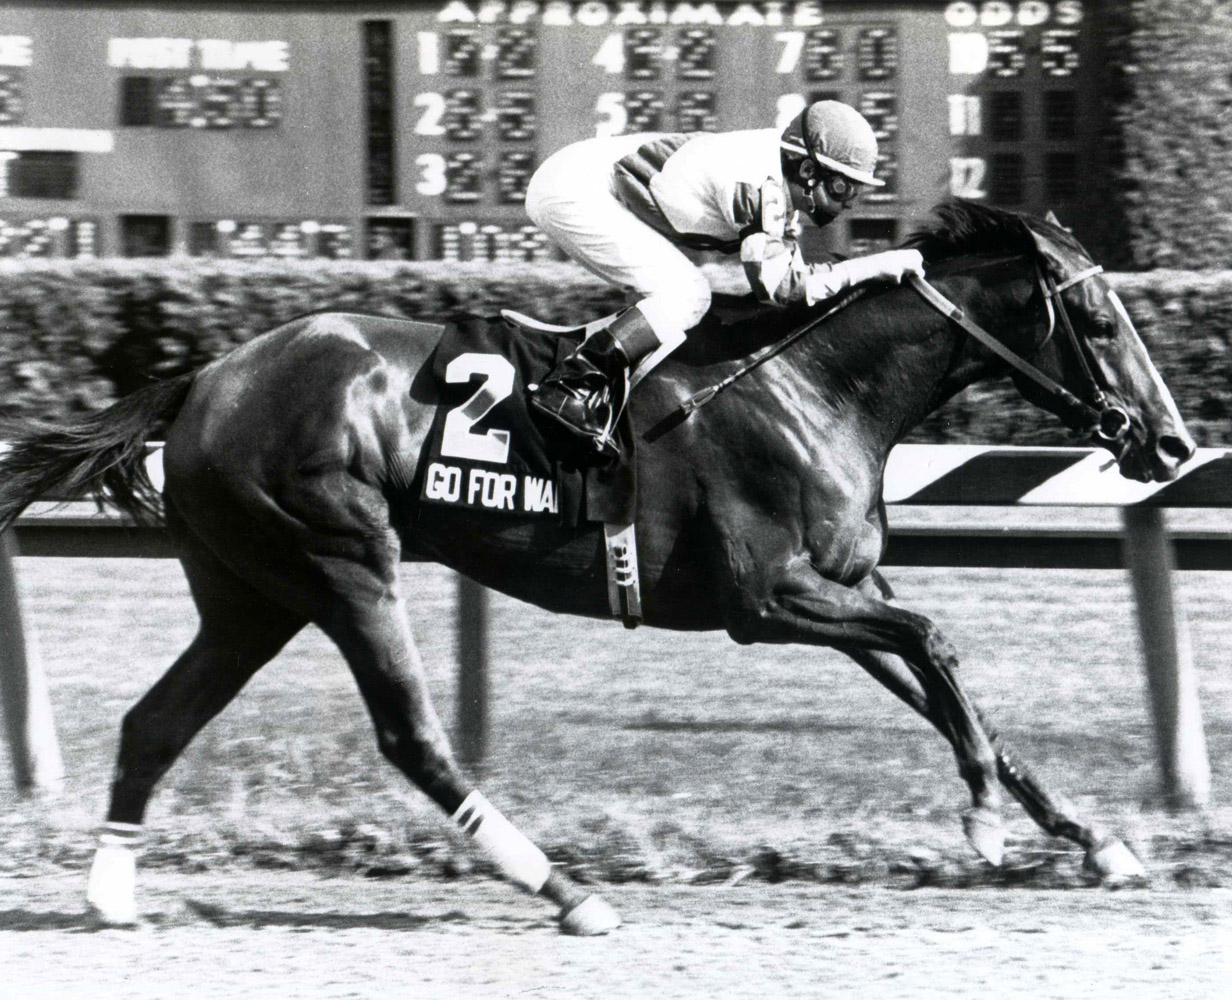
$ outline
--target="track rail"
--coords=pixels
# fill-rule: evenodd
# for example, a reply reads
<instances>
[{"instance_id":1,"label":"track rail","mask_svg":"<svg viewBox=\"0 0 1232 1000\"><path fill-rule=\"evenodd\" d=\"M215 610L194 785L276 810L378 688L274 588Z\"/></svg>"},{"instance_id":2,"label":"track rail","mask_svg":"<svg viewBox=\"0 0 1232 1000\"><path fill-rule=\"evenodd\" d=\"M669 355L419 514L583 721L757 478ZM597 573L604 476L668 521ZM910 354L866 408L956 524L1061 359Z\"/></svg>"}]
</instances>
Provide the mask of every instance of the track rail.
<instances>
[{"instance_id":1,"label":"track rail","mask_svg":"<svg viewBox=\"0 0 1232 1000\"><path fill-rule=\"evenodd\" d=\"M1124 526L1114 524L1017 524L998 526L965 523L963 512L954 510L953 520L942 524L893 523L884 565L972 568L1126 569ZM81 503L60 509L47 509L20 517L14 527L19 555L32 557L97 558L173 558L177 555L170 538L160 527L136 526L128 519L112 512L85 512ZM1232 570L1232 532L1214 528L1171 528L1169 534L1177 570Z\"/></svg>"}]
</instances>

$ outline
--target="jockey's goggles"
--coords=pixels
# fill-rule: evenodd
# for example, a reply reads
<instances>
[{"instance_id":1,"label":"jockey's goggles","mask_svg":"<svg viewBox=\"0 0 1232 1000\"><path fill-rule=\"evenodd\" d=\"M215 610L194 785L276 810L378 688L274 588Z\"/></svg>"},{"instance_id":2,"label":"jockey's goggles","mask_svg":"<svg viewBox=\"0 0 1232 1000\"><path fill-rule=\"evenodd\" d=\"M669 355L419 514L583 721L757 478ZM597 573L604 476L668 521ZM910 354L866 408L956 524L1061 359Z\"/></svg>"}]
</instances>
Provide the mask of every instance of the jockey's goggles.
<instances>
[{"instance_id":1,"label":"jockey's goggles","mask_svg":"<svg viewBox=\"0 0 1232 1000\"><path fill-rule=\"evenodd\" d=\"M826 172L820 175L819 182L830 199L838 203L845 204L850 202L856 198L862 189L861 184L839 173Z\"/></svg>"}]
</instances>

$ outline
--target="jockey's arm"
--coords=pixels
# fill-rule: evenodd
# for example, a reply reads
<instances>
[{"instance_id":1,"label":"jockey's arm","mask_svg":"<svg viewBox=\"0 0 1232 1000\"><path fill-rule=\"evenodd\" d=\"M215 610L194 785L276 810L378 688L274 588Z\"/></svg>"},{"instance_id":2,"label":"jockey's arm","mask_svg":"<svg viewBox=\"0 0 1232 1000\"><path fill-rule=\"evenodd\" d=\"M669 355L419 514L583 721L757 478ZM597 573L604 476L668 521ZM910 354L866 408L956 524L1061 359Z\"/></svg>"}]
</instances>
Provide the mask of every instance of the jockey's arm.
<instances>
[{"instance_id":1,"label":"jockey's arm","mask_svg":"<svg viewBox=\"0 0 1232 1000\"><path fill-rule=\"evenodd\" d=\"M774 236L764 232L755 232L745 237L741 245L741 260L753 291L760 300L782 305L803 300L811 305L867 281L877 280L899 282L908 274L924 275L922 257L917 250L892 250L832 263L809 264L804 261L797 243L790 238Z\"/></svg>"}]
</instances>

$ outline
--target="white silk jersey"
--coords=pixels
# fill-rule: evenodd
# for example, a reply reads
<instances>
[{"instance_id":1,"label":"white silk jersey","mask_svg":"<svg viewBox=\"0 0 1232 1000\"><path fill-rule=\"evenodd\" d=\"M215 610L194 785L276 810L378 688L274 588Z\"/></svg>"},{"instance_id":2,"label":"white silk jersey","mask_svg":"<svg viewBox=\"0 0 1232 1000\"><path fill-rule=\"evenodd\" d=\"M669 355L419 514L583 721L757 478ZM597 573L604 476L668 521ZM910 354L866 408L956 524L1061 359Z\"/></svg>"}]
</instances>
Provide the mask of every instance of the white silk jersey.
<instances>
[{"instance_id":1,"label":"white silk jersey","mask_svg":"<svg viewBox=\"0 0 1232 1000\"><path fill-rule=\"evenodd\" d=\"M781 168L779 133L772 128L715 134L668 134L647 136L637 149L617 162L612 172L615 197L639 218L679 246L732 253L738 250L750 285L759 299L781 305L804 299L811 303L844 287L844 275L827 264L806 265L795 239L800 230L799 213L792 210Z\"/></svg>"},{"instance_id":2,"label":"white silk jersey","mask_svg":"<svg viewBox=\"0 0 1232 1000\"><path fill-rule=\"evenodd\" d=\"M618 161L613 168L614 195L633 213L680 246L734 253L747 234L764 230L767 223L781 235L788 218L789 206L781 169L779 132L775 128L718 133L647 134L638 149ZM772 205L763 206L763 189L770 189ZM773 218L762 209L777 208Z\"/></svg>"},{"instance_id":3,"label":"white silk jersey","mask_svg":"<svg viewBox=\"0 0 1232 1000\"><path fill-rule=\"evenodd\" d=\"M682 250L697 249L740 254L753 291L763 300L784 304L806 295L805 280L813 269L801 262L793 237L798 233L795 213L782 177L778 131L771 129L724 133L646 133L584 140L568 145L547 158L530 179L526 199L526 213L569 257L612 283L639 293L667 326L686 331L702 319L712 300L706 276Z\"/></svg>"}]
</instances>

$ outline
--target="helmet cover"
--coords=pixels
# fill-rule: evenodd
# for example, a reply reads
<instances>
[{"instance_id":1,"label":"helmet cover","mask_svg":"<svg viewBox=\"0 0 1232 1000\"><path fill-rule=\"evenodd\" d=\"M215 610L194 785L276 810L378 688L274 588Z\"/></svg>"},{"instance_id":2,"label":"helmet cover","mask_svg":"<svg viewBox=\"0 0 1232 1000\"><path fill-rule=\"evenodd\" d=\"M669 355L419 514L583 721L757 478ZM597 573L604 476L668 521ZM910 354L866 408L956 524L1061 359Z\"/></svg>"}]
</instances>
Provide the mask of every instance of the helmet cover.
<instances>
[{"instance_id":1,"label":"helmet cover","mask_svg":"<svg viewBox=\"0 0 1232 1000\"><path fill-rule=\"evenodd\" d=\"M884 182L874 177L873 173L877 160L877 142L871 126L861 114L849 105L832 100L814 102L792 119L782 134L780 146L785 151L808 157L820 166L839 173L857 182L872 186L884 186Z\"/></svg>"}]
</instances>

